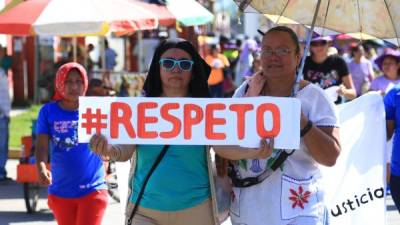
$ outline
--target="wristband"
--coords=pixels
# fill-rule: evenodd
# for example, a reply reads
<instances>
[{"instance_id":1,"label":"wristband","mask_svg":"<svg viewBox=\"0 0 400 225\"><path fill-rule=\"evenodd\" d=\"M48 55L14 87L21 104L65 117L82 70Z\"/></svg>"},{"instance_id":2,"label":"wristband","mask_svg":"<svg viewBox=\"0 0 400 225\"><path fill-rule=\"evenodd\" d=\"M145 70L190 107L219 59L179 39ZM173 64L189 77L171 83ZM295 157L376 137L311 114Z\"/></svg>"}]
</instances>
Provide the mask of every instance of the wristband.
<instances>
[{"instance_id":1,"label":"wristband","mask_svg":"<svg viewBox=\"0 0 400 225\"><path fill-rule=\"evenodd\" d=\"M312 120L308 120L308 121L306 125L302 130L301 128L300 137L302 137L309 132L310 129L312 128L313 124L311 121Z\"/></svg>"}]
</instances>

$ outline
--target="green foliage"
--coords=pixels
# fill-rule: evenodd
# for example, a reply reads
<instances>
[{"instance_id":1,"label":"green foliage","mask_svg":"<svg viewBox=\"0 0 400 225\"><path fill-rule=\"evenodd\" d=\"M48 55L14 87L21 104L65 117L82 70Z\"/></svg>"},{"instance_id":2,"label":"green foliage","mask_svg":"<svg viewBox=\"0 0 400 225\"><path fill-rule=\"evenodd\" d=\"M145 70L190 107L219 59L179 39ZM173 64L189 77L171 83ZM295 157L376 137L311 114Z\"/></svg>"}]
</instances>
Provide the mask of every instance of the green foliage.
<instances>
[{"instance_id":1,"label":"green foliage","mask_svg":"<svg viewBox=\"0 0 400 225\"><path fill-rule=\"evenodd\" d=\"M10 134L9 145L10 149L20 149L21 145L21 138L22 136L31 135L32 131L32 121L37 119L37 116L40 109L41 105L33 105L29 108L27 108L27 111L23 112L23 113L13 117L11 117L9 131L10 129Z\"/></svg>"}]
</instances>

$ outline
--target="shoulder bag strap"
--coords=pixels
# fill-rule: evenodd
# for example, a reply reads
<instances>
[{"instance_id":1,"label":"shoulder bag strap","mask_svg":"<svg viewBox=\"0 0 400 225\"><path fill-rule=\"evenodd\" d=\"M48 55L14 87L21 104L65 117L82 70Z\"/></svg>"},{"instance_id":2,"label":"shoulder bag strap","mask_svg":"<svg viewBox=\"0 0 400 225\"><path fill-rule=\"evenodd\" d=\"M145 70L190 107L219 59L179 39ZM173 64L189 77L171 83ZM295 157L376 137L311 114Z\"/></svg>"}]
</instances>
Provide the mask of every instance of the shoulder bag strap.
<instances>
[{"instance_id":1,"label":"shoulder bag strap","mask_svg":"<svg viewBox=\"0 0 400 225\"><path fill-rule=\"evenodd\" d=\"M149 172L145 178L143 185L138 195L138 197L135 203L134 208L127 221L127 224L130 225L132 224L132 220L138 209L138 207L144 193L145 188L151 176L161 161L165 155L169 147L169 145L165 145L152 166Z\"/></svg>"}]
</instances>

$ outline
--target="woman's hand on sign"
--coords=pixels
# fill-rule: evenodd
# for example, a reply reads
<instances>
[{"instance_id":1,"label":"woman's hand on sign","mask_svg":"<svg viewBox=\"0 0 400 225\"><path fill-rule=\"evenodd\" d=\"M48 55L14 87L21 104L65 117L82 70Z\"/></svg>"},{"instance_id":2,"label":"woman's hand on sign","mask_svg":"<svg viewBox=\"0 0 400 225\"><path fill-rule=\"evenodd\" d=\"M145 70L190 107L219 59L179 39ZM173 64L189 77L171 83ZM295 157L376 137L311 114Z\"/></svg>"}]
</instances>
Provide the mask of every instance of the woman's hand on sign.
<instances>
[{"instance_id":1,"label":"woman's hand on sign","mask_svg":"<svg viewBox=\"0 0 400 225\"><path fill-rule=\"evenodd\" d=\"M274 143L274 139L273 138L271 139L261 139L260 142L260 146L257 150L249 151L253 153L253 156L249 158L253 158L264 159L272 155Z\"/></svg>"},{"instance_id":2,"label":"woman's hand on sign","mask_svg":"<svg viewBox=\"0 0 400 225\"><path fill-rule=\"evenodd\" d=\"M337 92L340 96L344 96L346 91L346 87L342 84L343 85L340 85L337 91Z\"/></svg>"},{"instance_id":3,"label":"woman's hand on sign","mask_svg":"<svg viewBox=\"0 0 400 225\"><path fill-rule=\"evenodd\" d=\"M250 97L259 96L261 92L261 91L264 87L265 81L265 76L263 76L262 72L257 72L250 78L248 82L249 88L248 88L246 93L246 97Z\"/></svg>"},{"instance_id":4,"label":"woman's hand on sign","mask_svg":"<svg viewBox=\"0 0 400 225\"><path fill-rule=\"evenodd\" d=\"M112 151L112 146L108 144L106 137L100 134L94 134L91 138L89 143L91 150L100 156L103 161L109 161L111 157Z\"/></svg>"}]
</instances>

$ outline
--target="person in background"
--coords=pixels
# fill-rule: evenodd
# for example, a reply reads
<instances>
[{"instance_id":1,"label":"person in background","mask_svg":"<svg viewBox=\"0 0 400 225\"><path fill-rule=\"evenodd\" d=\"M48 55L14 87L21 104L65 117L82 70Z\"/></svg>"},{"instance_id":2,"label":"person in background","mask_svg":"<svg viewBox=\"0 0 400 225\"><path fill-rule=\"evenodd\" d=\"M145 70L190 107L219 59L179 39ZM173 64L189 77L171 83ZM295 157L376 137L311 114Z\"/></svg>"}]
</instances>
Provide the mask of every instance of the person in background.
<instances>
[{"instance_id":1,"label":"person in background","mask_svg":"<svg viewBox=\"0 0 400 225\"><path fill-rule=\"evenodd\" d=\"M400 212L400 84L398 84L390 90L384 98L386 117L387 139L393 139L393 143L392 147L393 149L391 158L390 169L390 189L393 200L399 212Z\"/></svg>"},{"instance_id":2,"label":"person in background","mask_svg":"<svg viewBox=\"0 0 400 225\"><path fill-rule=\"evenodd\" d=\"M115 91L104 85L103 81L99 79L95 78L94 78L89 81L88 88L86 95L87 96L113 96L115 95Z\"/></svg>"},{"instance_id":3,"label":"person in background","mask_svg":"<svg viewBox=\"0 0 400 225\"><path fill-rule=\"evenodd\" d=\"M36 144L35 155L40 184L45 185L49 185L48 192L48 205L53 212L56 220L59 225L80 225L84 224L93 225L100 225L106 208L108 200L107 188L105 181L104 168L100 157L91 150L88 144L78 143L78 117L79 97L85 95L88 86L88 82L86 72L83 66L72 61L61 66L57 72L55 82L56 92L53 101L46 104L41 108L38 116L36 130ZM52 151L50 155L51 171L45 166L48 161L49 149L50 141L52 146Z\"/></svg>"},{"instance_id":4,"label":"person in background","mask_svg":"<svg viewBox=\"0 0 400 225\"><path fill-rule=\"evenodd\" d=\"M253 55L253 59L252 66L246 70L246 71L243 76L244 79L248 79L249 78L254 74L262 70L261 65L261 55L258 53L254 53Z\"/></svg>"},{"instance_id":5,"label":"person in background","mask_svg":"<svg viewBox=\"0 0 400 225\"><path fill-rule=\"evenodd\" d=\"M307 56L304 67L303 74L304 79L319 86L324 89L334 86L339 86L338 92L339 96L335 103L338 104L342 102L341 96L343 96L348 100L352 100L357 96L352 79L351 75L349 73L346 63L340 56L336 55L328 56L329 42L332 39L329 37L317 37L312 39L310 47L311 56Z\"/></svg>"},{"instance_id":6,"label":"person in background","mask_svg":"<svg viewBox=\"0 0 400 225\"><path fill-rule=\"evenodd\" d=\"M361 44L357 44L351 47L351 52L352 58L348 65L349 70L352 77L357 96L359 96L369 90L369 88L370 84L374 77L374 73L373 68L371 61L370 61L364 57L364 49L362 45Z\"/></svg>"},{"instance_id":7,"label":"person in background","mask_svg":"<svg viewBox=\"0 0 400 225\"><path fill-rule=\"evenodd\" d=\"M110 48L109 44L107 39L104 40L105 50L105 70L103 74L103 81L107 87L112 87L111 79L110 78L111 74L114 70L114 68L117 64L116 58L117 56L117 54L114 49Z\"/></svg>"},{"instance_id":8,"label":"person in background","mask_svg":"<svg viewBox=\"0 0 400 225\"><path fill-rule=\"evenodd\" d=\"M227 57L220 53L220 49L219 45L211 45L210 48L210 54L209 54L205 57L205 61L212 67L211 73L208 79L208 84L210 88L211 97L216 97L218 98L223 97L223 88L224 74L224 70L225 68L229 68L229 62L227 58Z\"/></svg>"},{"instance_id":9,"label":"person in background","mask_svg":"<svg viewBox=\"0 0 400 225\"><path fill-rule=\"evenodd\" d=\"M234 69L234 77L236 81L236 76L239 65L238 66L242 49L241 48L242 44L242 40L238 38L236 39L234 39L231 41L233 45L234 43L235 54L230 62L230 66L233 71Z\"/></svg>"},{"instance_id":10,"label":"person in background","mask_svg":"<svg viewBox=\"0 0 400 225\"><path fill-rule=\"evenodd\" d=\"M9 128L10 118L11 104L11 100L9 92L9 82L7 72L11 65L11 58L5 54L5 49L0 45L0 61L1 65L0 70L0 182L4 182L12 180L7 176L6 165L8 158L9 146L8 148L9 142Z\"/></svg>"},{"instance_id":11,"label":"person in background","mask_svg":"<svg viewBox=\"0 0 400 225\"><path fill-rule=\"evenodd\" d=\"M127 77L125 76L121 76L121 82L118 92L117 96L120 97L128 97L130 96L129 92L130 86L130 84Z\"/></svg>"},{"instance_id":12,"label":"person in background","mask_svg":"<svg viewBox=\"0 0 400 225\"><path fill-rule=\"evenodd\" d=\"M380 91L383 95L385 94L398 83L400 82L400 76L399 72L400 68L400 51L391 49L387 49L382 55L375 59L375 63L382 72L382 75L375 78L371 83L370 90L375 91Z\"/></svg>"},{"instance_id":13,"label":"person in background","mask_svg":"<svg viewBox=\"0 0 400 225\"><path fill-rule=\"evenodd\" d=\"M4 47L0 45L0 59L1 65L0 65L3 70L7 73L11 69L12 63L12 57L7 54L7 49Z\"/></svg>"},{"instance_id":14,"label":"person in background","mask_svg":"<svg viewBox=\"0 0 400 225\"><path fill-rule=\"evenodd\" d=\"M235 71L236 73L236 66L239 59L240 49L241 43L240 39L236 40L235 39L231 39L224 43L223 53L227 58L229 62L229 67L224 70L225 72L229 71L225 75L223 86L224 97L231 97L233 94L236 88L237 88L234 82L236 76Z\"/></svg>"},{"instance_id":15,"label":"person in background","mask_svg":"<svg viewBox=\"0 0 400 225\"><path fill-rule=\"evenodd\" d=\"M94 60L92 59L91 55L94 50L95 46L91 43L87 45L86 54L86 66L88 75L88 79L91 80L93 77L93 73L94 67L96 64Z\"/></svg>"},{"instance_id":16,"label":"person in background","mask_svg":"<svg viewBox=\"0 0 400 225\"><path fill-rule=\"evenodd\" d=\"M383 96L387 94L393 87L400 83L400 78L399 74L400 66L400 51L388 49L382 55L375 59L375 63L382 72L384 74L375 78L372 82L370 88L371 91L379 91ZM387 177L386 175L388 186L390 186L391 174L391 163L393 144L393 138L390 138L387 143L386 148L386 157ZM392 190L389 187L387 190L388 191Z\"/></svg>"},{"instance_id":17,"label":"person in background","mask_svg":"<svg viewBox=\"0 0 400 225\"><path fill-rule=\"evenodd\" d=\"M370 60L374 60L378 57L375 48L369 45L366 45L365 48L365 57Z\"/></svg>"},{"instance_id":18,"label":"person in background","mask_svg":"<svg viewBox=\"0 0 400 225\"><path fill-rule=\"evenodd\" d=\"M243 81L243 75L246 70L250 67L251 67L253 59L253 53L257 51L259 49L258 46L257 42L253 39L246 37L246 38L241 47L240 53L238 61L236 65L235 80L235 84L237 87L240 86Z\"/></svg>"}]
</instances>

